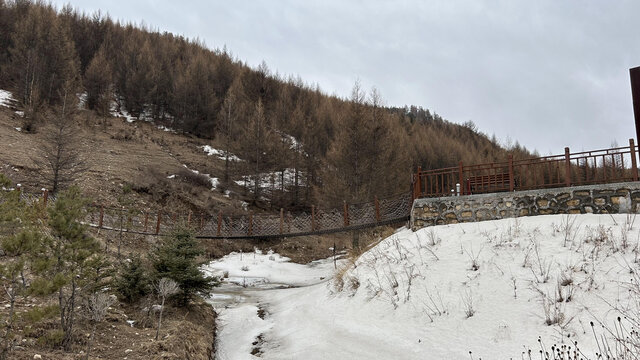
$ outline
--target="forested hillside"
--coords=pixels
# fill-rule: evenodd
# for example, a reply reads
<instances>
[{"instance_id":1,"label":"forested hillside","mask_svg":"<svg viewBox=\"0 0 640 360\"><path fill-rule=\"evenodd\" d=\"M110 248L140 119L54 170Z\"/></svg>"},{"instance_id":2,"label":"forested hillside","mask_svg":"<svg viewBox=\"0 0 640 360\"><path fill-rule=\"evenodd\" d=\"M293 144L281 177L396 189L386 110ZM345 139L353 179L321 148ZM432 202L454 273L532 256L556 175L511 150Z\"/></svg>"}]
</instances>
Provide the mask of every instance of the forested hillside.
<instances>
[{"instance_id":1,"label":"forested hillside","mask_svg":"<svg viewBox=\"0 0 640 360\"><path fill-rule=\"evenodd\" d=\"M56 9L43 2L0 0L0 88L11 90L24 114L23 130L35 132L54 117L66 118L70 105L83 98L85 107L108 120L114 112L127 113L139 120L151 121L177 131L216 141L224 146L222 157L226 160L220 190L234 181L242 184L255 202L266 198L280 206L296 207L314 203L333 205L343 201L356 202L409 190L410 171L418 166L429 168L457 165L458 161L476 163L506 158L506 151L495 140L478 131L471 121L464 125L454 124L421 107L388 108L378 90L364 90L356 83L349 98L343 99L325 94L318 86L312 87L299 78L282 76L270 71L265 63L255 69L248 66L225 49L209 49L198 41L129 24L122 24L101 14L85 15L70 8ZM263 185L268 179L280 178L280 191L264 192ZM517 146L508 150L519 156L527 155L525 150Z\"/></svg>"}]
</instances>

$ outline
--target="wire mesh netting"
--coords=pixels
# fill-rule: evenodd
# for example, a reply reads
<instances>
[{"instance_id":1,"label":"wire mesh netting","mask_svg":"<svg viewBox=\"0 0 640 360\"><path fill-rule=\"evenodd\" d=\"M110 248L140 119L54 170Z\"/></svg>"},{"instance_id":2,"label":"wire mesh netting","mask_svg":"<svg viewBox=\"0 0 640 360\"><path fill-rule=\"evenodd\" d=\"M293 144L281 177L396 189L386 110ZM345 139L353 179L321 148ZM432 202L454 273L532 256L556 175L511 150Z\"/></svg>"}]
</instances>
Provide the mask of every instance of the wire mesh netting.
<instances>
[{"instance_id":1,"label":"wire mesh netting","mask_svg":"<svg viewBox=\"0 0 640 360\"><path fill-rule=\"evenodd\" d=\"M282 210L279 215L269 214L247 214L230 216L224 214L192 213L181 213L164 211L154 212L125 207L103 206L92 204L87 206L84 223L95 228L148 235L167 235L178 226L188 226L195 230L197 236L202 238L277 237L284 237L297 234L310 234L373 226L393 220L401 220L409 216L411 204L411 194L403 194L397 196L360 204L347 205L342 209L324 209L313 207L307 210L294 213ZM20 199L30 204L43 200L43 194L32 194L22 193ZM55 196L48 195L47 201L49 205L55 203Z\"/></svg>"}]
</instances>

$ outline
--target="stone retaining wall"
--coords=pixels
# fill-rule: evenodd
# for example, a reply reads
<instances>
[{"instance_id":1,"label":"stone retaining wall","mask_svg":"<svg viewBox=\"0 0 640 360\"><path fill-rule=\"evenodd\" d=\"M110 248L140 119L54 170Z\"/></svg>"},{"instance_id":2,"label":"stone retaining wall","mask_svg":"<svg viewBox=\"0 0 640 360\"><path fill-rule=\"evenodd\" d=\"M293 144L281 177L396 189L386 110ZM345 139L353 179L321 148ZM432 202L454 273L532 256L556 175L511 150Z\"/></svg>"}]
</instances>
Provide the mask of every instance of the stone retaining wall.
<instances>
[{"instance_id":1,"label":"stone retaining wall","mask_svg":"<svg viewBox=\"0 0 640 360\"><path fill-rule=\"evenodd\" d=\"M552 189L472 195L416 199L413 204L411 212L411 227L414 231L423 227L432 225L489 220L513 217L551 214L618 213L637 212L640 201L640 182L629 182L624 183L556 188Z\"/></svg>"}]
</instances>

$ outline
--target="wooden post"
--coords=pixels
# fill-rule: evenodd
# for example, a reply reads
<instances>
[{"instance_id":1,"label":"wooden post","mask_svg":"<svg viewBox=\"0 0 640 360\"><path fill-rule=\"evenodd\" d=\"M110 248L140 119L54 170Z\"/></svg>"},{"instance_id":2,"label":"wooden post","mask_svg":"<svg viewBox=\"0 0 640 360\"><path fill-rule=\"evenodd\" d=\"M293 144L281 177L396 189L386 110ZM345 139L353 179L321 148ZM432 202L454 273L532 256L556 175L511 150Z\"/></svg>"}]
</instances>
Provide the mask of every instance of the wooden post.
<instances>
[{"instance_id":1,"label":"wooden post","mask_svg":"<svg viewBox=\"0 0 640 360\"><path fill-rule=\"evenodd\" d=\"M250 212L249 217L248 235L249 236L253 235L252 234L253 226L253 214L251 213Z\"/></svg>"},{"instance_id":2,"label":"wooden post","mask_svg":"<svg viewBox=\"0 0 640 360\"><path fill-rule=\"evenodd\" d=\"M632 175L633 181L638 181L638 173L637 164L636 151L634 141L634 139L629 139L630 151L631 155L632 171Z\"/></svg>"},{"instance_id":3,"label":"wooden post","mask_svg":"<svg viewBox=\"0 0 640 360\"><path fill-rule=\"evenodd\" d=\"M284 211L282 207L280 210L280 234L283 234L284 226Z\"/></svg>"},{"instance_id":4,"label":"wooden post","mask_svg":"<svg viewBox=\"0 0 640 360\"><path fill-rule=\"evenodd\" d=\"M291 222L292 218L291 213L289 210L287 213L287 223L288 233L291 233Z\"/></svg>"},{"instance_id":5,"label":"wooden post","mask_svg":"<svg viewBox=\"0 0 640 360\"><path fill-rule=\"evenodd\" d=\"M414 198L418 198L421 197L422 190L421 177L421 166L418 166L415 185L416 183L416 187L414 190Z\"/></svg>"},{"instance_id":6,"label":"wooden post","mask_svg":"<svg viewBox=\"0 0 640 360\"><path fill-rule=\"evenodd\" d=\"M148 225L149 213L147 212L145 212L144 229L145 234L148 230Z\"/></svg>"},{"instance_id":7,"label":"wooden post","mask_svg":"<svg viewBox=\"0 0 640 360\"><path fill-rule=\"evenodd\" d=\"M100 215L98 228L102 228L103 224L104 214L104 205L101 205L100 208Z\"/></svg>"},{"instance_id":8,"label":"wooden post","mask_svg":"<svg viewBox=\"0 0 640 360\"><path fill-rule=\"evenodd\" d=\"M43 192L43 203L45 207L47 206L48 198L49 193L47 189L44 189Z\"/></svg>"},{"instance_id":9,"label":"wooden post","mask_svg":"<svg viewBox=\"0 0 640 360\"><path fill-rule=\"evenodd\" d=\"M374 196L375 208L376 222L380 222L381 221L380 208L379 201L377 196Z\"/></svg>"},{"instance_id":10,"label":"wooden post","mask_svg":"<svg viewBox=\"0 0 640 360\"><path fill-rule=\"evenodd\" d=\"M189 211L188 215L187 224L189 226L191 225L192 211Z\"/></svg>"},{"instance_id":11,"label":"wooden post","mask_svg":"<svg viewBox=\"0 0 640 360\"><path fill-rule=\"evenodd\" d=\"M316 206L312 205L312 213L311 226L311 230L312 232L315 231L315 207Z\"/></svg>"},{"instance_id":12,"label":"wooden post","mask_svg":"<svg viewBox=\"0 0 640 360\"><path fill-rule=\"evenodd\" d=\"M348 227L349 225L349 221L348 206L346 202L347 201L343 201L343 209L344 223L344 227Z\"/></svg>"},{"instance_id":13,"label":"wooden post","mask_svg":"<svg viewBox=\"0 0 640 360\"><path fill-rule=\"evenodd\" d=\"M464 187L463 180L464 182L463 173L463 165L462 161L460 161L458 166L459 178L459 185L460 193L456 195L464 195Z\"/></svg>"},{"instance_id":14,"label":"wooden post","mask_svg":"<svg viewBox=\"0 0 640 360\"><path fill-rule=\"evenodd\" d=\"M157 218L157 222L156 227L155 234L158 235L160 230L161 220L162 214L161 216L161 211L158 211Z\"/></svg>"},{"instance_id":15,"label":"wooden post","mask_svg":"<svg viewBox=\"0 0 640 360\"><path fill-rule=\"evenodd\" d=\"M217 236L220 237L221 235L222 217L222 211L219 211L218 215L217 230Z\"/></svg>"},{"instance_id":16,"label":"wooden post","mask_svg":"<svg viewBox=\"0 0 640 360\"><path fill-rule=\"evenodd\" d=\"M572 186L571 185L571 169L570 156L570 152L569 147L565 147L565 185L568 187Z\"/></svg>"},{"instance_id":17,"label":"wooden post","mask_svg":"<svg viewBox=\"0 0 640 360\"><path fill-rule=\"evenodd\" d=\"M509 191L512 192L514 191L514 187L515 183L514 178L513 157L513 155L511 154L508 155L509 171Z\"/></svg>"}]
</instances>

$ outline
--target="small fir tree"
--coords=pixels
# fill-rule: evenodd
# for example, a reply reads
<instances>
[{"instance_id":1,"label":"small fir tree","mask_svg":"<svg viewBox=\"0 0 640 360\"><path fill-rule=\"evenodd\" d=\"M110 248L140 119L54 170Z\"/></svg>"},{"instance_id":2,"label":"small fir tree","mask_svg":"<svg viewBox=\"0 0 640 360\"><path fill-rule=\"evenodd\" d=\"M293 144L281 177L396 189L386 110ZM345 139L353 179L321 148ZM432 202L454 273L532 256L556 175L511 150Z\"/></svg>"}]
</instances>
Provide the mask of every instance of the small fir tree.
<instances>
[{"instance_id":1,"label":"small fir tree","mask_svg":"<svg viewBox=\"0 0 640 360\"><path fill-rule=\"evenodd\" d=\"M123 263L118 276L115 281L115 288L122 300L128 303L134 303L149 293L150 283L142 261L139 256L135 256L128 262Z\"/></svg>"},{"instance_id":2,"label":"small fir tree","mask_svg":"<svg viewBox=\"0 0 640 360\"><path fill-rule=\"evenodd\" d=\"M169 278L175 281L179 285L180 289L177 295L180 305L187 305L190 300L192 300L197 293L209 294L213 287L218 285L217 279L205 276L200 269L196 260L197 256L202 255L203 252L190 230L185 228L179 228L159 246L151 253L151 258L155 279Z\"/></svg>"}]
</instances>

